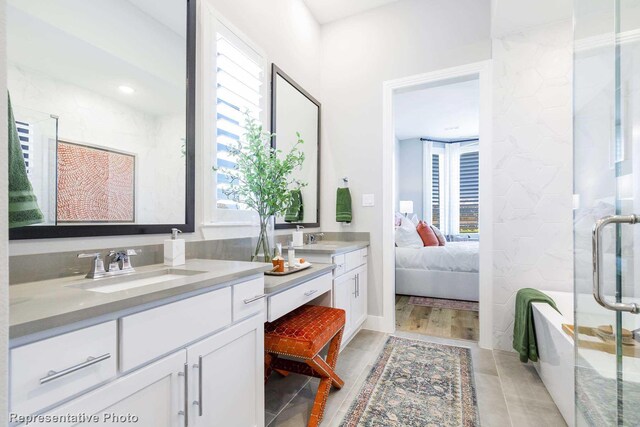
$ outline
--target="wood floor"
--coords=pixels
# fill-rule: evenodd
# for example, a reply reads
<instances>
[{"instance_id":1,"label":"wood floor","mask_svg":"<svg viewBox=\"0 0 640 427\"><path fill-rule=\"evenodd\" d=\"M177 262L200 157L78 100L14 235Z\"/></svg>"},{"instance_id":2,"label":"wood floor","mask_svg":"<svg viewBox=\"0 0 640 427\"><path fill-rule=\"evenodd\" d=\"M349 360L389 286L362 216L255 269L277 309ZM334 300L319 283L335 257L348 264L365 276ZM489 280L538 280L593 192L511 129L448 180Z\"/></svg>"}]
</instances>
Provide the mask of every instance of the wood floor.
<instances>
[{"instance_id":1,"label":"wood floor","mask_svg":"<svg viewBox=\"0 0 640 427\"><path fill-rule=\"evenodd\" d=\"M396 295L396 329L402 331L415 332L431 336L478 341L479 337L479 313L475 311L435 308L408 304L410 296Z\"/></svg>"}]
</instances>

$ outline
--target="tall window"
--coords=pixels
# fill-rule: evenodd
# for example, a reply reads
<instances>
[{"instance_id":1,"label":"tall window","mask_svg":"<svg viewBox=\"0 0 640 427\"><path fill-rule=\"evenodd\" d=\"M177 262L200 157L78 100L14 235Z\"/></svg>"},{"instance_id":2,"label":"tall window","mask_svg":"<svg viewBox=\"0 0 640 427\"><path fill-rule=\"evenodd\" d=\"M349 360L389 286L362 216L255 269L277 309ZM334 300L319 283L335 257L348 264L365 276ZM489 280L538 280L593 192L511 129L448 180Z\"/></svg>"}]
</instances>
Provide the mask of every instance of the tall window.
<instances>
[{"instance_id":1,"label":"tall window","mask_svg":"<svg viewBox=\"0 0 640 427\"><path fill-rule=\"evenodd\" d=\"M425 160L430 160L431 188L426 188L424 197L431 202L431 222L446 235L456 239L456 235L464 235L465 239L478 237L466 235L479 234L479 155L477 142L459 143L445 143L427 142L432 145L425 152L430 158L425 156Z\"/></svg>"},{"instance_id":2,"label":"tall window","mask_svg":"<svg viewBox=\"0 0 640 427\"><path fill-rule=\"evenodd\" d=\"M459 212L459 223L460 233L478 233L479 194L479 151L473 151L471 152L460 154L460 169Z\"/></svg>"},{"instance_id":3,"label":"tall window","mask_svg":"<svg viewBox=\"0 0 640 427\"><path fill-rule=\"evenodd\" d=\"M440 227L440 155L434 154L432 156L432 220L432 224L437 227Z\"/></svg>"},{"instance_id":4,"label":"tall window","mask_svg":"<svg viewBox=\"0 0 640 427\"><path fill-rule=\"evenodd\" d=\"M262 102L262 87L264 69L262 62L256 52L232 34L220 31L216 33L216 55L215 59L216 93L216 155L218 169L216 173L216 206L220 209L242 209L237 202L228 199L224 192L229 186L230 179L227 170L234 168L236 164L235 160L229 152L229 146L236 143L243 136L244 128L245 112L259 120Z\"/></svg>"}]
</instances>

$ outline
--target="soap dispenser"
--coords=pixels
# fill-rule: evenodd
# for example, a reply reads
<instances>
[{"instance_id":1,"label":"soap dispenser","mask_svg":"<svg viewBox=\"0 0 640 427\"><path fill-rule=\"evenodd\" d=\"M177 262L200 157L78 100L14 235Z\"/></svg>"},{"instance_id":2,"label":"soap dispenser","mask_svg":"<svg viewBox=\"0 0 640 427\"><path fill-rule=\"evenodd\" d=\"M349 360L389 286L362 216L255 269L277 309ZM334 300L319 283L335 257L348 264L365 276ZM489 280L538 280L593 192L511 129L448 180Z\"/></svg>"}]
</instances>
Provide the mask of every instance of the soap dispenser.
<instances>
[{"instance_id":1,"label":"soap dispenser","mask_svg":"<svg viewBox=\"0 0 640 427\"><path fill-rule=\"evenodd\" d=\"M295 247L300 247L304 245L304 232L302 231L304 227L300 225L297 225L292 237L293 245Z\"/></svg>"},{"instance_id":2,"label":"soap dispenser","mask_svg":"<svg viewBox=\"0 0 640 427\"><path fill-rule=\"evenodd\" d=\"M177 239L178 234L183 232L176 228L172 228L171 233L171 239L164 240L164 265L173 267L180 266L185 264L185 239Z\"/></svg>"}]
</instances>

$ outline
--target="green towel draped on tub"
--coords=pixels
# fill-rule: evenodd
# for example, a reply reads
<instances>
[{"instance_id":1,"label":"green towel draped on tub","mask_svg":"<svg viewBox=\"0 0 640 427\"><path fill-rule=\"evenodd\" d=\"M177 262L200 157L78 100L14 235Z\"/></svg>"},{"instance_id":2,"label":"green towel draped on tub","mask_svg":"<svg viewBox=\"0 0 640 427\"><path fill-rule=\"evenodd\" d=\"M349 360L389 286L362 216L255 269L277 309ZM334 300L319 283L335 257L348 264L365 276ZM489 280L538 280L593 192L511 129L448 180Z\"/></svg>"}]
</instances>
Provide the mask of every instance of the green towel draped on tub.
<instances>
[{"instance_id":1,"label":"green towel draped on tub","mask_svg":"<svg viewBox=\"0 0 640 427\"><path fill-rule=\"evenodd\" d=\"M291 204L285 215L285 222L296 222L303 221L304 215L303 203L301 190L295 189L296 190L291 190L290 194L291 200Z\"/></svg>"},{"instance_id":2,"label":"green towel draped on tub","mask_svg":"<svg viewBox=\"0 0 640 427\"><path fill-rule=\"evenodd\" d=\"M9 199L9 228L20 227L43 222L44 218L39 206L31 184L28 177L20 141L14 117L10 99L8 94L8 147L9 155L8 159Z\"/></svg>"},{"instance_id":3,"label":"green towel draped on tub","mask_svg":"<svg viewBox=\"0 0 640 427\"><path fill-rule=\"evenodd\" d=\"M513 338L513 348L519 353L521 362L526 363L529 359L534 362L538 360L538 355L535 332L532 303L539 302L543 302L547 303L559 312L552 298L540 291L530 288L523 288L518 291L516 296L515 315Z\"/></svg>"},{"instance_id":4,"label":"green towel draped on tub","mask_svg":"<svg viewBox=\"0 0 640 427\"><path fill-rule=\"evenodd\" d=\"M336 215L336 221L339 222L350 223L352 220L352 208L351 197L350 193L349 188L337 188Z\"/></svg>"}]
</instances>

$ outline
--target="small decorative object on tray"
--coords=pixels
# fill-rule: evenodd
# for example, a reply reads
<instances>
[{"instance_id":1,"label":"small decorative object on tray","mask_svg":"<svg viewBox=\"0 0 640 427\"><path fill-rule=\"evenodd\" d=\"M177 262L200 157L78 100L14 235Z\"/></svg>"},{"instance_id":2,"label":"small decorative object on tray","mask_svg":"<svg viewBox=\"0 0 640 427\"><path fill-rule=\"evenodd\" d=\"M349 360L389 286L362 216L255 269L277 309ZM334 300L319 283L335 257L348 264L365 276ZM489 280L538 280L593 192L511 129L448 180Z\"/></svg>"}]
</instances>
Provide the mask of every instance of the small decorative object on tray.
<instances>
[{"instance_id":1,"label":"small decorative object on tray","mask_svg":"<svg viewBox=\"0 0 640 427\"><path fill-rule=\"evenodd\" d=\"M579 326L578 331L578 336L576 337L574 325L570 324L562 324L562 329L570 336L576 340L580 348L604 352L615 355L616 349L615 337L611 325L604 325L596 327L583 326ZM622 339L623 347L623 356L630 357L640 358L640 343L636 342L633 338L630 331L623 329Z\"/></svg>"},{"instance_id":2,"label":"small decorative object on tray","mask_svg":"<svg viewBox=\"0 0 640 427\"><path fill-rule=\"evenodd\" d=\"M289 263L284 263L283 271L278 271L276 267L272 270L265 272L266 275L279 276L283 276L305 270L313 265L311 263L307 262L303 259L296 259L296 263L290 268Z\"/></svg>"}]
</instances>

